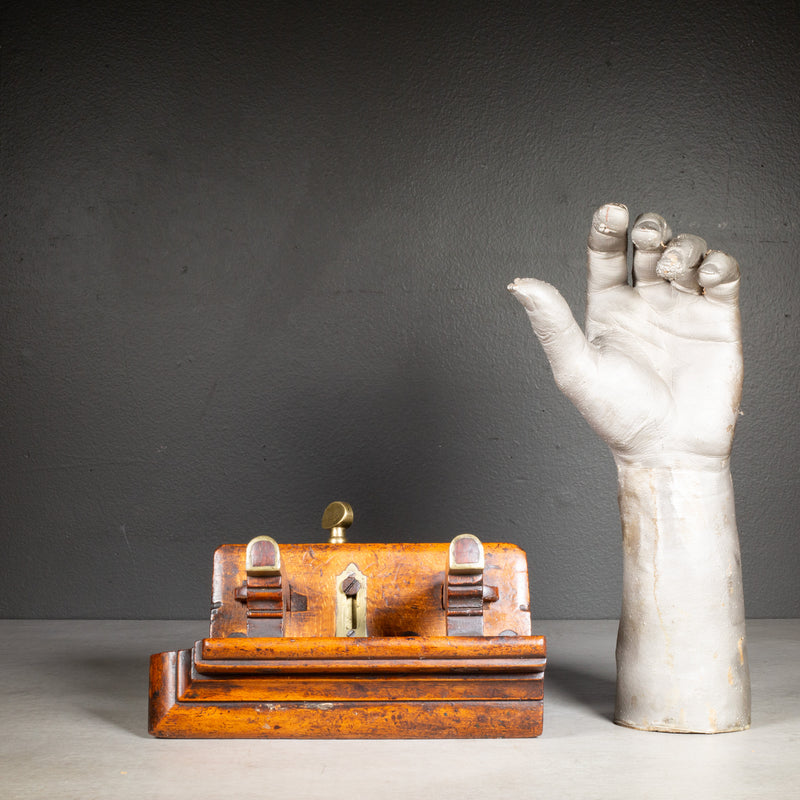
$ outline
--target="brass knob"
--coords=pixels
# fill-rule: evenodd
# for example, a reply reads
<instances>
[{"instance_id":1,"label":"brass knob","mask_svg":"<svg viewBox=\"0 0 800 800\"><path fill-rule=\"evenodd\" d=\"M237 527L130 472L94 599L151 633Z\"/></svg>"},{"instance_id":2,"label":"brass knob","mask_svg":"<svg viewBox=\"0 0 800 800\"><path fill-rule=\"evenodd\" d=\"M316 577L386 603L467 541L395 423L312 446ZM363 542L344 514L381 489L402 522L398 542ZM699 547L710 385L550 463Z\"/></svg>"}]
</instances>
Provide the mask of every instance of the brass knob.
<instances>
[{"instance_id":1,"label":"brass knob","mask_svg":"<svg viewBox=\"0 0 800 800\"><path fill-rule=\"evenodd\" d=\"M322 528L328 530L330 533L329 543L336 544L341 544L346 542L345 535L345 531L351 524L353 520L353 509L348 503L340 501L335 501L327 506L322 517Z\"/></svg>"}]
</instances>

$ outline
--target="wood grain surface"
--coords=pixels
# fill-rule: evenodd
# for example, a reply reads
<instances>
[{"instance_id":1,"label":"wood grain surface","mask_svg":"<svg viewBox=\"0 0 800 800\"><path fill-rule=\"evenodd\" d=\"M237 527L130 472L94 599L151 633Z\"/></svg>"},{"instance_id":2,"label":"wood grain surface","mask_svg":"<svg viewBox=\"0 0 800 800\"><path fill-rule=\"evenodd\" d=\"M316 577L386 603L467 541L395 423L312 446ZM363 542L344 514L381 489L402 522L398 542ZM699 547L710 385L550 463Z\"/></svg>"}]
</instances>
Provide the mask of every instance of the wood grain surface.
<instances>
[{"instance_id":1,"label":"wood grain surface","mask_svg":"<svg viewBox=\"0 0 800 800\"><path fill-rule=\"evenodd\" d=\"M543 637L531 635L526 556L514 545L484 543L485 567L477 582L481 593L469 598L467 620L479 622L463 627L452 623L453 589L463 579L448 574L449 544L287 545L280 547L281 576L262 578L246 574L246 545L222 545L214 555L210 635L190 648L151 656L149 730L155 736L167 738L430 738L532 737L541 734L546 643ZM367 636L335 636L337 590L352 565L365 577Z\"/></svg>"}]
</instances>

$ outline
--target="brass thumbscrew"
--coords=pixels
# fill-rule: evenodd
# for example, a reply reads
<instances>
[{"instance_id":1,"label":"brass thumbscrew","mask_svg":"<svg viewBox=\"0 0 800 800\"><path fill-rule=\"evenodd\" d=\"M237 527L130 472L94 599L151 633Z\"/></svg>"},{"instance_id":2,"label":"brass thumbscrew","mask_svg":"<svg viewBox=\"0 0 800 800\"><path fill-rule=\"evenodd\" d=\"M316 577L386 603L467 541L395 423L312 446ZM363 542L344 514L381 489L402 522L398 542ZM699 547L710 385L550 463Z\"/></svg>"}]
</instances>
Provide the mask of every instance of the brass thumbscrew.
<instances>
[{"instance_id":1,"label":"brass thumbscrew","mask_svg":"<svg viewBox=\"0 0 800 800\"><path fill-rule=\"evenodd\" d=\"M322 528L330 532L329 544L342 544L346 542L345 531L353 522L353 509L348 503L340 501L335 501L327 506L323 513L322 520Z\"/></svg>"}]
</instances>

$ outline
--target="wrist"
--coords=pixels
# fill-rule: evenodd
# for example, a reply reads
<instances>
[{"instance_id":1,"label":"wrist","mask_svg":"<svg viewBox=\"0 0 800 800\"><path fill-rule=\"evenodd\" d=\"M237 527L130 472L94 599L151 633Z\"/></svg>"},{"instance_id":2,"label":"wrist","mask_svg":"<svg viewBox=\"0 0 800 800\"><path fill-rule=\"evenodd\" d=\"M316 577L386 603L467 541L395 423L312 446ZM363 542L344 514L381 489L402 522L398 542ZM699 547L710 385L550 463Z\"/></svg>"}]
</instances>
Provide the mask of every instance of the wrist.
<instances>
[{"instance_id":1,"label":"wrist","mask_svg":"<svg viewBox=\"0 0 800 800\"><path fill-rule=\"evenodd\" d=\"M624 534L631 526L641 531L654 529L661 535L682 537L688 532L700 534L726 529L736 531L733 488L728 459L706 459L689 466L651 466L631 465L617 461L620 515Z\"/></svg>"},{"instance_id":2,"label":"wrist","mask_svg":"<svg viewBox=\"0 0 800 800\"><path fill-rule=\"evenodd\" d=\"M740 557L731 478L726 459L720 459L715 469L668 466L646 467L618 463L619 502L623 539L623 593L617 649L617 698L615 718L620 724L655 730L711 732L742 729L749 724L749 684Z\"/></svg>"},{"instance_id":3,"label":"wrist","mask_svg":"<svg viewBox=\"0 0 800 800\"><path fill-rule=\"evenodd\" d=\"M632 455L613 451L614 458L619 474L625 471L648 470L655 474L659 474L672 472L677 473L709 472L714 473L730 471L730 458L729 451L723 454L704 454L684 452L671 453L665 452Z\"/></svg>"}]
</instances>

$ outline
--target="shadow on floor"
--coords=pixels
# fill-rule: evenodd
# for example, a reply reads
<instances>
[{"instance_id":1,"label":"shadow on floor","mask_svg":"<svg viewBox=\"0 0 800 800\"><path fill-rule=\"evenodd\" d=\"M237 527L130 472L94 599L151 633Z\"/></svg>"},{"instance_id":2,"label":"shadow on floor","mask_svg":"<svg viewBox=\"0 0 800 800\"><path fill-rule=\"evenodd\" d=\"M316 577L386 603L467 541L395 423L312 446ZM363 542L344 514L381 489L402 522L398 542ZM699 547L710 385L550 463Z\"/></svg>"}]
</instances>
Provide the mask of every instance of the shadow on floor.
<instances>
[{"instance_id":1,"label":"shadow on floor","mask_svg":"<svg viewBox=\"0 0 800 800\"><path fill-rule=\"evenodd\" d=\"M69 674L83 710L140 738L150 738L147 731L149 684L149 661L145 656L104 655L75 658L69 667Z\"/></svg>"},{"instance_id":2,"label":"shadow on floor","mask_svg":"<svg viewBox=\"0 0 800 800\"><path fill-rule=\"evenodd\" d=\"M572 699L576 703L589 709L598 716L613 721L615 698L615 680L603 675L594 674L585 670L556 663L547 667L545 682L545 695L546 701L554 695Z\"/></svg>"}]
</instances>

